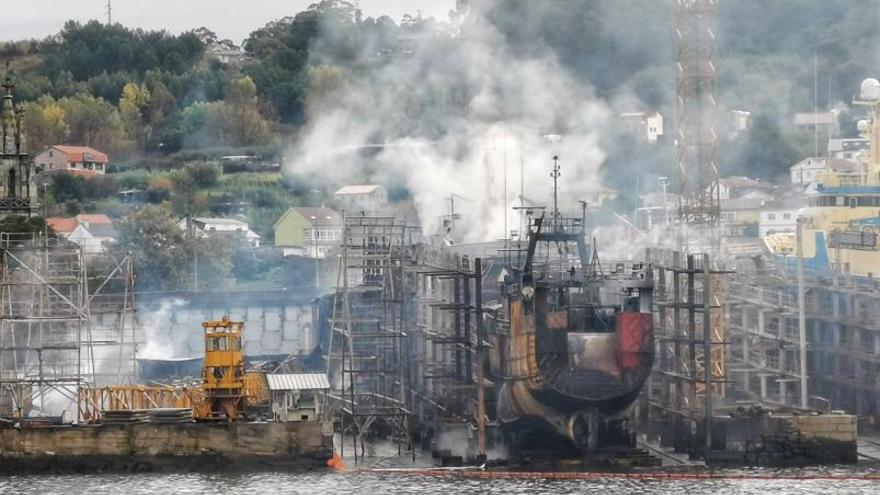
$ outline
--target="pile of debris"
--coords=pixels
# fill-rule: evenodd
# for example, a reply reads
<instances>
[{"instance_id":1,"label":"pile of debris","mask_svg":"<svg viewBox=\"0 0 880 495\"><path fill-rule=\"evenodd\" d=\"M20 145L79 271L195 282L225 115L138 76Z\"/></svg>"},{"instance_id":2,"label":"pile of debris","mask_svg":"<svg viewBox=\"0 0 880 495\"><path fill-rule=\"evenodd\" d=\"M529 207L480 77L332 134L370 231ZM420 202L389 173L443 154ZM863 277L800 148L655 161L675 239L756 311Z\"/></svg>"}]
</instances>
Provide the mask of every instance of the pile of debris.
<instances>
[{"instance_id":1,"label":"pile of debris","mask_svg":"<svg viewBox=\"0 0 880 495\"><path fill-rule=\"evenodd\" d=\"M163 424L186 423L193 421L193 414L192 409L186 408L158 408L156 409L135 409L127 410L103 411L103 423L107 425L118 424L129 424L140 423Z\"/></svg>"}]
</instances>

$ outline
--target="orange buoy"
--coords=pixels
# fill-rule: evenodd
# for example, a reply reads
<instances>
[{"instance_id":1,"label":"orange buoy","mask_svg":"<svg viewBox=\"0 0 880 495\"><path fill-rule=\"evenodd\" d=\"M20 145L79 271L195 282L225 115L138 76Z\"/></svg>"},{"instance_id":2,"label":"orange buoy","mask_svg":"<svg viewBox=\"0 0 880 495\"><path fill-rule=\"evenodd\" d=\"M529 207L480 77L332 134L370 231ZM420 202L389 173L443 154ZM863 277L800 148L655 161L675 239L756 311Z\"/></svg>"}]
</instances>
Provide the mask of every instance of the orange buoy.
<instances>
[{"instance_id":1,"label":"orange buoy","mask_svg":"<svg viewBox=\"0 0 880 495\"><path fill-rule=\"evenodd\" d=\"M327 466L332 469L339 471L343 471L346 469L344 462L342 458L338 453L334 452L333 456L327 460Z\"/></svg>"}]
</instances>

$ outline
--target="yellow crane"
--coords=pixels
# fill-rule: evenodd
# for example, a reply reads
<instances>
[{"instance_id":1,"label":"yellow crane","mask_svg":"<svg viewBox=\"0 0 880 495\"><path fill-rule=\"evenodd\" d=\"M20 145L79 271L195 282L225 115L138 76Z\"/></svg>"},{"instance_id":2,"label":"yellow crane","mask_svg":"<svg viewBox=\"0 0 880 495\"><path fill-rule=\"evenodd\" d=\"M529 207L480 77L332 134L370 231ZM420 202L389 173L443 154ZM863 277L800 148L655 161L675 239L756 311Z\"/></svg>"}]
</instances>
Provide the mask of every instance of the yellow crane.
<instances>
[{"instance_id":1,"label":"yellow crane","mask_svg":"<svg viewBox=\"0 0 880 495\"><path fill-rule=\"evenodd\" d=\"M205 395L205 404L201 411L196 411L196 416L203 419L217 419L224 418L232 422L242 416L245 405L246 394L244 360L242 345L243 322L230 320L227 315L220 320L211 320L203 322L205 342L205 356L203 368L203 388Z\"/></svg>"}]
</instances>

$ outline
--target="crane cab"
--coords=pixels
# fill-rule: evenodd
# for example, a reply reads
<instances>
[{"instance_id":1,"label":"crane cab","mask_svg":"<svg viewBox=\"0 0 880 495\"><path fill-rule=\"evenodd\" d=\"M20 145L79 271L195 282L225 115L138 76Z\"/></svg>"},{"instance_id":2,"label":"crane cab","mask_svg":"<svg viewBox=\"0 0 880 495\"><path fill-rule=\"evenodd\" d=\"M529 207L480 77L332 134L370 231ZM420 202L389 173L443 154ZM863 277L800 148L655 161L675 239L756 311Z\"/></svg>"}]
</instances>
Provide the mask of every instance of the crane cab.
<instances>
[{"instance_id":1,"label":"crane cab","mask_svg":"<svg viewBox=\"0 0 880 495\"><path fill-rule=\"evenodd\" d=\"M225 416L228 420L235 420L243 411L245 394L245 378L244 357L242 349L242 336L244 324L240 321L232 321L225 315L221 320L203 321L205 344L205 356L203 370L203 387L212 418L221 418Z\"/></svg>"}]
</instances>

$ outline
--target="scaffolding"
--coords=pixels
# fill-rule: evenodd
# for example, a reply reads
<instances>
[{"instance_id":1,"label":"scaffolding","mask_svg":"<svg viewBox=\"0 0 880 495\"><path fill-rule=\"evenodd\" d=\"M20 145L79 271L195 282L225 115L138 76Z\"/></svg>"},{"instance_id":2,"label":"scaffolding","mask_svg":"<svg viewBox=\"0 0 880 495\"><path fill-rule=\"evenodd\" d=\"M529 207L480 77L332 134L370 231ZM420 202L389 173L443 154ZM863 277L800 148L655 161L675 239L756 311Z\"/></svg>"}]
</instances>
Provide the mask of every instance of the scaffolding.
<instances>
[{"instance_id":1,"label":"scaffolding","mask_svg":"<svg viewBox=\"0 0 880 495\"><path fill-rule=\"evenodd\" d=\"M455 429L469 429L464 438L477 437L476 456L486 456L486 423L484 379L485 342L482 323L482 260L478 258L472 261L466 256L438 252L421 245L416 268L416 329L413 333L411 353L419 358L415 361L412 385L416 399L415 412L427 438L441 435Z\"/></svg>"},{"instance_id":2,"label":"scaffolding","mask_svg":"<svg viewBox=\"0 0 880 495\"><path fill-rule=\"evenodd\" d=\"M90 316L92 344L94 350L95 370L94 380L97 386L132 384L138 383L139 377L137 366L136 352L143 339L136 325L136 305L134 285L135 279L133 257L129 252L119 257L107 254L89 259L87 278L89 293L87 309Z\"/></svg>"},{"instance_id":3,"label":"scaffolding","mask_svg":"<svg viewBox=\"0 0 880 495\"><path fill-rule=\"evenodd\" d=\"M403 445L411 448L411 412L408 382L409 374L408 354L405 350L407 332L406 315L407 274L405 268L412 254L407 238L409 231L405 222L391 216L345 216L337 287L331 324L332 331L328 364L332 387L330 408L341 416L343 434L347 428L352 436L356 463L359 445L363 456L363 439L372 431L386 430L397 444L399 452Z\"/></svg>"},{"instance_id":4,"label":"scaffolding","mask_svg":"<svg viewBox=\"0 0 880 495\"><path fill-rule=\"evenodd\" d=\"M80 247L64 240L52 238L40 239L33 235L4 234L0 242L2 252L0 282L0 403L3 407L3 415L23 414L33 409L41 411L54 392L74 402L78 388L90 384L93 367L89 320L84 258Z\"/></svg>"},{"instance_id":5,"label":"scaffolding","mask_svg":"<svg viewBox=\"0 0 880 495\"><path fill-rule=\"evenodd\" d=\"M804 306L808 387L806 401L810 409L825 411L839 409L862 416L873 417L875 424L880 423L880 324L880 282L870 277L861 277L839 272L807 270L804 279ZM796 259L778 257L760 262L755 268L739 270L730 280L729 308L730 340L729 353L730 379L738 398L770 406L802 407L804 393L801 389L801 363L798 292Z\"/></svg>"},{"instance_id":6,"label":"scaffolding","mask_svg":"<svg viewBox=\"0 0 880 495\"><path fill-rule=\"evenodd\" d=\"M399 454L405 448L414 453L413 443L416 436L426 439L445 429L463 427L477 432L477 455L485 455L485 397L480 378L483 368L481 298L482 285L480 260L471 262L468 258L413 242L411 228L402 220L379 216L345 217L338 278L331 321L332 335L327 359L332 388L328 412L341 419L343 436L350 434L354 446L355 463L364 450L364 440L368 435L389 436L397 445Z\"/></svg>"},{"instance_id":7,"label":"scaffolding","mask_svg":"<svg viewBox=\"0 0 880 495\"><path fill-rule=\"evenodd\" d=\"M46 414L51 410L72 410L78 402L79 389L94 387L97 381L110 375L117 377L122 373L121 364L132 360L122 355L123 339L128 328L130 345L134 347L134 307L130 257L126 256L108 273L99 272L90 277L83 248L62 238L31 234L2 233L0 237L0 416L11 417L24 414ZM114 324L105 328L100 322L115 320ZM83 411L77 410L77 418L81 420Z\"/></svg>"},{"instance_id":8,"label":"scaffolding","mask_svg":"<svg viewBox=\"0 0 880 495\"><path fill-rule=\"evenodd\" d=\"M740 401L751 401L770 406L795 406L801 404L801 391L797 385L801 379L800 366L797 285L792 285L784 271L776 271L772 266L768 269L741 271L729 278L728 309L730 376Z\"/></svg>"},{"instance_id":9,"label":"scaffolding","mask_svg":"<svg viewBox=\"0 0 880 495\"><path fill-rule=\"evenodd\" d=\"M647 260L655 267L655 320L657 324L656 340L658 348L658 360L645 392L647 400L647 413L653 422L673 429L660 437L673 440L677 449L686 450L696 446L690 434L698 424L711 424L718 402L725 398L727 376L725 349L727 337L724 324L724 276L727 272L713 268L708 254L693 254L657 249L648 249ZM712 449L711 427L703 429L702 448Z\"/></svg>"}]
</instances>

